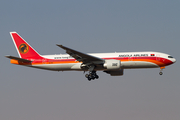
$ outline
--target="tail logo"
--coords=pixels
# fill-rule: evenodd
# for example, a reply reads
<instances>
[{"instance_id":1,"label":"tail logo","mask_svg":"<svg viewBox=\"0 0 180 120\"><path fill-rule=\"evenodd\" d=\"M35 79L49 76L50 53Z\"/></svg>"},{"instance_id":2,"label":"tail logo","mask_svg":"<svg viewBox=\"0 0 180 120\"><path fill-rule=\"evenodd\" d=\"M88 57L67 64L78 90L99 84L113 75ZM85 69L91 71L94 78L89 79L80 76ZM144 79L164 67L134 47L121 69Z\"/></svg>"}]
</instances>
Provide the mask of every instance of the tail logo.
<instances>
[{"instance_id":1,"label":"tail logo","mask_svg":"<svg viewBox=\"0 0 180 120\"><path fill-rule=\"evenodd\" d=\"M28 52L29 50L29 48L27 44L24 43L19 45L19 49L20 53L24 54Z\"/></svg>"}]
</instances>

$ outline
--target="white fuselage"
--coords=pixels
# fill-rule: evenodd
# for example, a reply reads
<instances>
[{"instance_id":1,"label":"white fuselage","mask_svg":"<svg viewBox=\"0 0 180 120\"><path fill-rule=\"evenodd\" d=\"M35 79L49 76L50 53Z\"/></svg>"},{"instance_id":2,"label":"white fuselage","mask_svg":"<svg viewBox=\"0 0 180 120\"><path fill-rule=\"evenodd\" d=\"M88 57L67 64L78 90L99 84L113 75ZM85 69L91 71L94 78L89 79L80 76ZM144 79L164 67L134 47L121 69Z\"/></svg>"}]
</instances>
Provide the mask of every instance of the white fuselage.
<instances>
[{"instance_id":1,"label":"white fuselage","mask_svg":"<svg viewBox=\"0 0 180 120\"><path fill-rule=\"evenodd\" d=\"M117 52L113 53L92 53L88 55L90 55L104 59L111 59L120 60L121 62L121 67L122 69L141 68L152 68L165 66L175 62L175 59L173 58L168 58L170 55L158 52L126 52L122 53L120 52ZM67 54L60 54L58 55L44 55L41 57L45 58L43 62L42 63L29 65L28 66L44 69L59 71L78 70L82 70L81 65L82 63L77 61L69 55ZM104 70L103 66L102 68L98 68L98 70ZM60 63L58 62L56 61L60 61Z\"/></svg>"}]
</instances>

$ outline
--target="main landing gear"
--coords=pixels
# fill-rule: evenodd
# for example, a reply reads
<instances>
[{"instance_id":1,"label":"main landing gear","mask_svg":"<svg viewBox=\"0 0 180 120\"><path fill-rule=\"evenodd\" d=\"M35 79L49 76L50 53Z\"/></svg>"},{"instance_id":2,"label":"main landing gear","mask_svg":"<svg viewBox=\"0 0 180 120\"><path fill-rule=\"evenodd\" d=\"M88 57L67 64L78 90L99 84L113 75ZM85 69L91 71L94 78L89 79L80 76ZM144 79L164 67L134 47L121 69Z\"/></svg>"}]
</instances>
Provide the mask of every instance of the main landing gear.
<instances>
[{"instance_id":1,"label":"main landing gear","mask_svg":"<svg viewBox=\"0 0 180 120\"><path fill-rule=\"evenodd\" d=\"M163 75L163 71L162 73L163 69L165 69L165 67L160 67L160 70L159 75Z\"/></svg>"},{"instance_id":2,"label":"main landing gear","mask_svg":"<svg viewBox=\"0 0 180 120\"><path fill-rule=\"evenodd\" d=\"M86 74L85 77L90 81L96 79L100 78L99 77L96 73L95 69L94 71L95 66L93 65L89 65L87 66L89 69L88 68L89 74Z\"/></svg>"},{"instance_id":3,"label":"main landing gear","mask_svg":"<svg viewBox=\"0 0 180 120\"><path fill-rule=\"evenodd\" d=\"M89 72L89 74L86 74L85 77L90 81L96 79L100 78L99 77L96 73L96 71L91 71L93 72Z\"/></svg>"}]
</instances>

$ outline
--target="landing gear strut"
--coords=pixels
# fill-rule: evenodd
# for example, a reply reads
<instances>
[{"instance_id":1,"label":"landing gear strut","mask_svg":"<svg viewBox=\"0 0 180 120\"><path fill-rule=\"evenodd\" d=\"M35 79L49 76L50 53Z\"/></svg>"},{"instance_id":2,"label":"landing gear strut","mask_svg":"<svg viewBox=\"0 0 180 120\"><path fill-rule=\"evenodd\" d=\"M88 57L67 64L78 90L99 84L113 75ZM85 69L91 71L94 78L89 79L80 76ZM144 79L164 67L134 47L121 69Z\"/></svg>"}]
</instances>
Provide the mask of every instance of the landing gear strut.
<instances>
[{"instance_id":1,"label":"landing gear strut","mask_svg":"<svg viewBox=\"0 0 180 120\"><path fill-rule=\"evenodd\" d=\"M165 67L160 67L160 70L159 75L163 75L163 71L162 73L163 69L165 69Z\"/></svg>"},{"instance_id":2,"label":"landing gear strut","mask_svg":"<svg viewBox=\"0 0 180 120\"><path fill-rule=\"evenodd\" d=\"M93 72L89 72L89 74L86 74L85 77L90 81L96 79L100 78L99 77L96 73L96 71L91 71Z\"/></svg>"}]
</instances>

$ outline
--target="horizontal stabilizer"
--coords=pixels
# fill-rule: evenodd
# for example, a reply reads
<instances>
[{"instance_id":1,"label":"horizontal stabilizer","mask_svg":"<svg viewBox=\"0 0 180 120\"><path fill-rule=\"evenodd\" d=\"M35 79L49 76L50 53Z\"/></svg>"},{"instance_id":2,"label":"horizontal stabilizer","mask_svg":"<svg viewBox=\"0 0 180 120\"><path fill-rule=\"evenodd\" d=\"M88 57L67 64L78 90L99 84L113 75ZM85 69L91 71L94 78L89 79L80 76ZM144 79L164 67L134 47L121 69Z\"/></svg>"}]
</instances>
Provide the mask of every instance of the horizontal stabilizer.
<instances>
[{"instance_id":1,"label":"horizontal stabilizer","mask_svg":"<svg viewBox=\"0 0 180 120\"><path fill-rule=\"evenodd\" d=\"M6 56L4 56L11 59L18 60L22 62L32 62L32 61L25 59L21 58L8 55Z\"/></svg>"}]
</instances>

